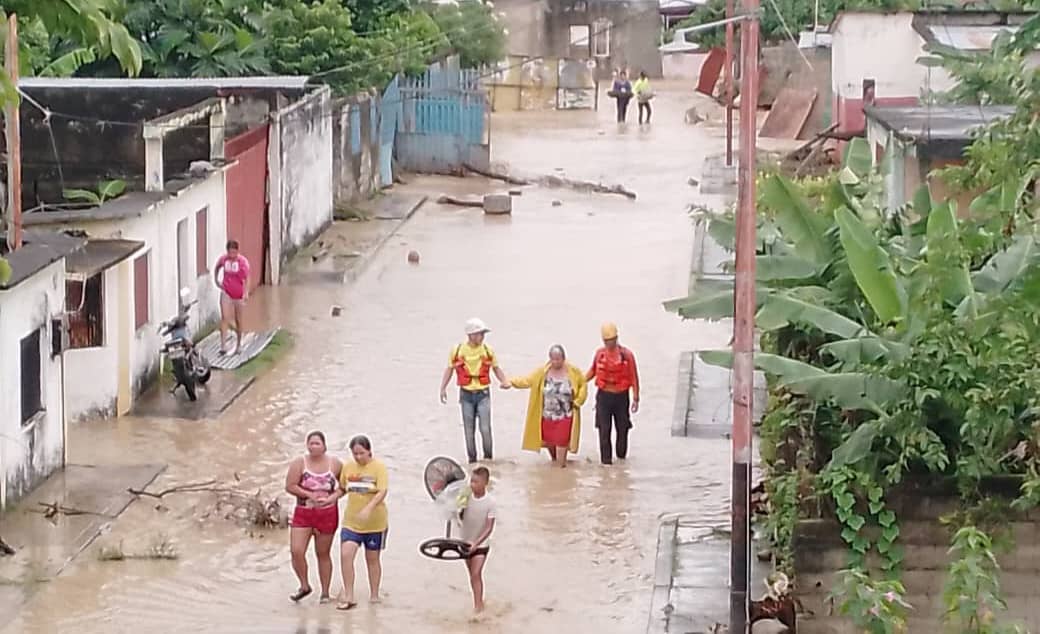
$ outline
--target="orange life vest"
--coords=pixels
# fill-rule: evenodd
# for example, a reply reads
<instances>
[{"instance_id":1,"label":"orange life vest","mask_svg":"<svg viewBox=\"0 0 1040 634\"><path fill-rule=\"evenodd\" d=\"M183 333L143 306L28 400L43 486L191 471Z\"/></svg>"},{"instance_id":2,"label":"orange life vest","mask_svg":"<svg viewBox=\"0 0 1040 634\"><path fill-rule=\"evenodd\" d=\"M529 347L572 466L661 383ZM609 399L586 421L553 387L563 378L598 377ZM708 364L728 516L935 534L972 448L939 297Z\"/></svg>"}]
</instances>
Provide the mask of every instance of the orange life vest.
<instances>
[{"instance_id":1,"label":"orange life vest","mask_svg":"<svg viewBox=\"0 0 1040 634\"><path fill-rule=\"evenodd\" d=\"M625 348L617 346L617 356L612 355L608 349L602 348L598 351L595 358L596 384L598 388L613 392L625 392L633 386L633 370L630 353Z\"/></svg>"},{"instance_id":2,"label":"orange life vest","mask_svg":"<svg viewBox=\"0 0 1040 634\"><path fill-rule=\"evenodd\" d=\"M474 378L467 367L465 359L460 355L462 343L456 347L453 360L453 364L457 379L458 386L463 387L469 386ZM485 343L482 345L485 354L481 357L481 364L477 378L480 385L490 385L491 379L492 360L490 351Z\"/></svg>"}]
</instances>

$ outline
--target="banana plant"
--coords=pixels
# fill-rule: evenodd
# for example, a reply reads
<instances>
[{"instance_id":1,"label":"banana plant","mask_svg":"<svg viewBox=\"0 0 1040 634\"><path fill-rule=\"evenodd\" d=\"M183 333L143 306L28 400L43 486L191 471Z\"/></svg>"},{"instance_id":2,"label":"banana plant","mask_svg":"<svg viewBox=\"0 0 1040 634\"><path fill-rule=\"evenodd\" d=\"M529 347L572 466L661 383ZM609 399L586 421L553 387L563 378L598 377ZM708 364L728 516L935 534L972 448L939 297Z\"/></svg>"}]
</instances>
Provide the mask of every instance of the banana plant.
<instances>
[{"instance_id":1,"label":"banana plant","mask_svg":"<svg viewBox=\"0 0 1040 634\"><path fill-rule=\"evenodd\" d=\"M5 285L10 278L12 273L10 265L6 260L0 257L0 285Z\"/></svg>"}]
</instances>

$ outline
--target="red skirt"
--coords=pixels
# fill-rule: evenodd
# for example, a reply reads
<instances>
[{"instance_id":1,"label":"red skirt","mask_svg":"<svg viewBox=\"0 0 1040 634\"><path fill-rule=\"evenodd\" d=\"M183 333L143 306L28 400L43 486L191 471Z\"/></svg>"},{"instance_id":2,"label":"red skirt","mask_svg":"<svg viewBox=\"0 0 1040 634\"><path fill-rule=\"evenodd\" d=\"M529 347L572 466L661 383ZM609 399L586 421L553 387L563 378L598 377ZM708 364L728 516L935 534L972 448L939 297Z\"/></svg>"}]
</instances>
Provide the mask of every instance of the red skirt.
<instances>
[{"instance_id":1,"label":"red skirt","mask_svg":"<svg viewBox=\"0 0 1040 634\"><path fill-rule=\"evenodd\" d=\"M334 534L339 526L339 516L337 504L322 508L313 508L296 505L291 521L291 527L311 529L320 534Z\"/></svg>"},{"instance_id":2,"label":"red skirt","mask_svg":"<svg viewBox=\"0 0 1040 634\"><path fill-rule=\"evenodd\" d=\"M572 426L573 421L572 417L568 417L558 420L551 420L543 418L541 424L541 433L543 446L550 447L569 447L570 443Z\"/></svg>"}]
</instances>

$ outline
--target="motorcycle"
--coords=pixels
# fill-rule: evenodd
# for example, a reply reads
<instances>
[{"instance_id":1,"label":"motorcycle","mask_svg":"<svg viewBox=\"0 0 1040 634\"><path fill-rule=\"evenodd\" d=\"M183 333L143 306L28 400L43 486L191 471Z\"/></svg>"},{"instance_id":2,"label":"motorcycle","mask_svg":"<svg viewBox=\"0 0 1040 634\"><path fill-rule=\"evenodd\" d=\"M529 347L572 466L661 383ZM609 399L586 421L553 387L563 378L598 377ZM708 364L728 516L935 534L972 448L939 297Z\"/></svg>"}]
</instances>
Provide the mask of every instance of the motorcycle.
<instances>
[{"instance_id":1,"label":"motorcycle","mask_svg":"<svg viewBox=\"0 0 1040 634\"><path fill-rule=\"evenodd\" d=\"M189 317L189 309L197 302L190 300L190 290L186 288L180 291L179 311L177 316L160 324L159 329L162 336L167 338L163 345L162 352L170 359L176 384L170 393L175 393L178 387L183 387L190 401L197 401L197 386L206 384L211 376L211 369L209 364L201 355L188 334L187 325Z\"/></svg>"}]
</instances>

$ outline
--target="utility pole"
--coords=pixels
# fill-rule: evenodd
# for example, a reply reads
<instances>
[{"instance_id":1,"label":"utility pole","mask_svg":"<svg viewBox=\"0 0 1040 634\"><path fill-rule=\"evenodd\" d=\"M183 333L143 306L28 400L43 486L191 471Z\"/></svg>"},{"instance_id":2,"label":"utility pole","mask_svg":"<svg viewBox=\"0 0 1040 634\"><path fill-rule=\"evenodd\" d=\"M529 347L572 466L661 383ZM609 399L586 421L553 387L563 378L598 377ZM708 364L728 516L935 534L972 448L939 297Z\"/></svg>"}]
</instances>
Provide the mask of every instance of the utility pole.
<instances>
[{"instance_id":1,"label":"utility pole","mask_svg":"<svg viewBox=\"0 0 1040 634\"><path fill-rule=\"evenodd\" d=\"M754 317L756 309L755 272L756 230L756 156L758 80L759 24L758 20L759 0L742 0L746 18L741 25L741 52L740 135L736 229L734 330L732 383L733 399L731 518L731 563L730 634L746 634L748 630L749 585L751 564L749 507L752 454L752 442Z\"/></svg>"},{"instance_id":2,"label":"utility pole","mask_svg":"<svg viewBox=\"0 0 1040 634\"><path fill-rule=\"evenodd\" d=\"M19 104L17 93L12 102L5 105L5 129L7 156L7 183L8 247L12 250L22 247L21 188L21 166ZM17 87L19 79L17 16L13 14L8 17L7 34L5 45L5 69L12 84Z\"/></svg>"},{"instance_id":3,"label":"utility pole","mask_svg":"<svg viewBox=\"0 0 1040 634\"><path fill-rule=\"evenodd\" d=\"M731 21L726 23L725 36L724 84L725 88L724 98L726 110L725 114L726 132L726 167L731 167L733 163L733 75L734 53L734 36L735 24ZM734 0L726 0L725 19L732 20L734 12Z\"/></svg>"}]
</instances>

